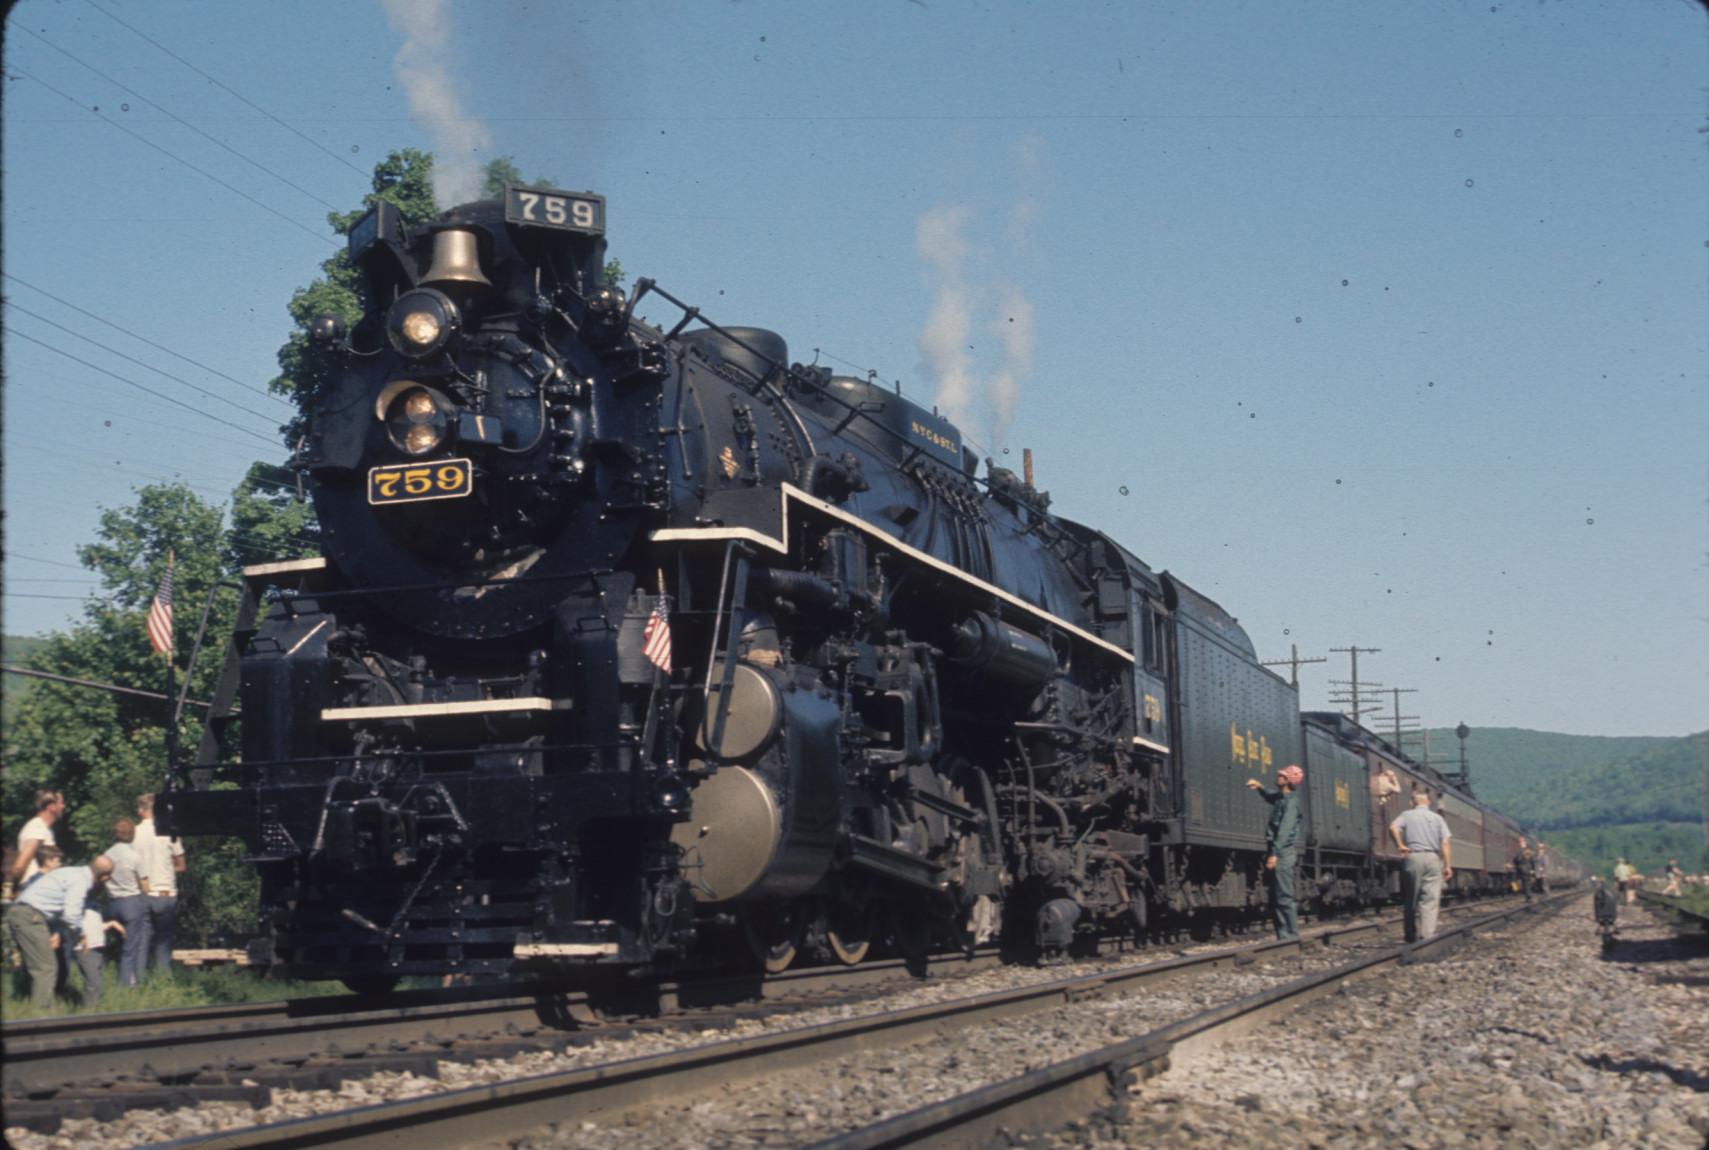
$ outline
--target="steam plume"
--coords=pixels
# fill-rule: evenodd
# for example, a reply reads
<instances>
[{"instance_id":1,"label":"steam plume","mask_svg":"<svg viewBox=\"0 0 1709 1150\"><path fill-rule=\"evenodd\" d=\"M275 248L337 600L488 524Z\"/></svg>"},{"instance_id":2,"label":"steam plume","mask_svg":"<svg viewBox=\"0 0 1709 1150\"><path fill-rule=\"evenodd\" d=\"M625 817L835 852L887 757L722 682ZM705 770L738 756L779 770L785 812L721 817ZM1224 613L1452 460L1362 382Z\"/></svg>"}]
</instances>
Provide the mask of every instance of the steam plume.
<instances>
[{"instance_id":1,"label":"steam plume","mask_svg":"<svg viewBox=\"0 0 1709 1150\"><path fill-rule=\"evenodd\" d=\"M924 369L937 383L935 402L942 412L965 429L988 435L992 446L1001 443L1016 412L1023 383L1033 369L1035 310L1019 281L985 270L1000 265L1011 272L1030 255L1039 208L1036 201L1024 195L1010 208L999 253L988 246L976 246L967 239L975 214L965 205L936 208L921 216L916 227L916 251L934 288L933 302L918 342ZM1016 169L1024 176L1035 174L1039 165L1040 141L1024 140L1016 147ZM970 339L976 324L990 351L976 358Z\"/></svg>"},{"instance_id":2,"label":"steam plume","mask_svg":"<svg viewBox=\"0 0 1709 1150\"><path fill-rule=\"evenodd\" d=\"M404 40L394 60L394 71L407 96L412 116L428 134L434 154L433 176L435 200L441 209L476 198L484 181L484 166L480 156L491 149L491 135L483 124L464 113L451 83L449 52L452 22L450 0L379 0L390 25Z\"/></svg>"},{"instance_id":3,"label":"steam plume","mask_svg":"<svg viewBox=\"0 0 1709 1150\"><path fill-rule=\"evenodd\" d=\"M936 403L953 420L964 420L973 414L971 408L978 387L968 349L968 337L972 322L968 288L964 281L966 245L961 233L970 212L965 206L930 210L917 223L916 251L938 279L935 297L926 325L919 338L919 347L929 372L938 382Z\"/></svg>"}]
</instances>

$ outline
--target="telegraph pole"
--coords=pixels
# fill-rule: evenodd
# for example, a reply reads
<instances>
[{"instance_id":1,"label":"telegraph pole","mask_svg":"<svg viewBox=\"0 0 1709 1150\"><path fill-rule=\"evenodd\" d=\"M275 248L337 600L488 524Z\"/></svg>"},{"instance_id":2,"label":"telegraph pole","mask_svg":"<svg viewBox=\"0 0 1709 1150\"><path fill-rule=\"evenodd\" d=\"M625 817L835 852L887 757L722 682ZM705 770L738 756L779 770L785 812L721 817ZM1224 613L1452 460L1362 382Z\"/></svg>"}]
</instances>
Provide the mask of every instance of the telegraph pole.
<instances>
[{"instance_id":1,"label":"telegraph pole","mask_svg":"<svg viewBox=\"0 0 1709 1150\"><path fill-rule=\"evenodd\" d=\"M1381 687L1381 683L1369 682L1361 683L1358 670L1358 655L1380 653L1380 648L1362 648L1354 645L1347 648L1331 648L1332 653L1349 653L1351 662L1351 678L1347 680L1331 680L1332 687L1341 688L1338 692L1332 691L1332 703L1343 704L1343 712L1359 722L1362 715L1380 709L1380 704L1366 707L1362 705L1363 698L1362 691L1369 693Z\"/></svg>"},{"instance_id":2,"label":"telegraph pole","mask_svg":"<svg viewBox=\"0 0 1709 1150\"><path fill-rule=\"evenodd\" d=\"M1418 716L1402 716L1399 696L1404 693L1416 693L1416 689L1394 687L1389 689L1393 699L1392 723L1393 737L1393 746L1398 753L1404 754L1403 734L1418 730L1417 726L1403 726L1403 723L1415 724L1418 720Z\"/></svg>"},{"instance_id":3,"label":"telegraph pole","mask_svg":"<svg viewBox=\"0 0 1709 1150\"><path fill-rule=\"evenodd\" d=\"M1297 644L1290 644L1291 656L1285 660L1261 661L1262 666L1276 666L1287 665L1291 667L1291 685L1297 690L1299 685L1298 674L1298 669L1301 664L1322 663L1327 662L1327 657L1301 658L1298 653Z\"/></svg>"}]
</instances>

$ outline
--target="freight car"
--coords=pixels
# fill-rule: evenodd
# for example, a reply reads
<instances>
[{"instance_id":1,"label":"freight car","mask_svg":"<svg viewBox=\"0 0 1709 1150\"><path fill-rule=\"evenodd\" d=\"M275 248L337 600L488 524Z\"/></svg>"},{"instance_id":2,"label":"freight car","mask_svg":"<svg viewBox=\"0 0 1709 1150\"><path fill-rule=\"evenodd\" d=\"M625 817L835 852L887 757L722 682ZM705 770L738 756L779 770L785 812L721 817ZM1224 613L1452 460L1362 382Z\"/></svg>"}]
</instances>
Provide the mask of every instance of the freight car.
<instances>
[{"instance_id":1,"label":"freight car","mask_svg":"<svg viewBox=\"0 0 1709 1150\"><path fill-rule=\"evenodd\" d=\"M516 186L411 229L381 200L348 232L365 314L352 329L329 315L310 331L322 375L295 463L316 505L323 555L248 569L249 594L198 763L170 788L162 812L187 833L241 835L261 877L259 960L373 991L406 975L546 969L593 986L715 961L780 970L805 952L853 964L884 942L906 955L993 939L1055 949L1088 932L1146 932L1243 918L1262 902L1263 808L1243 786L1303 758L1310 774L1313 881L1327 905L1373 900L1392 888L1375 780L1386 770L1441 788L1352 729L1299 711L1296 691L1263 666L1235 618L1175 575L1154 569L1101 531L1058 516L1030 479L979 461L950 420L870 382L791 362L784 338L765 329L719 326L645 278L628 294L603 280L606 204L600 196ZM1469 796L1445 795L1469 843L1488 825ZM219 729L241 699L241 758L221 762ZM668 312L665 325L638 316L642 301Z\"/></svg>"}]
</instances>

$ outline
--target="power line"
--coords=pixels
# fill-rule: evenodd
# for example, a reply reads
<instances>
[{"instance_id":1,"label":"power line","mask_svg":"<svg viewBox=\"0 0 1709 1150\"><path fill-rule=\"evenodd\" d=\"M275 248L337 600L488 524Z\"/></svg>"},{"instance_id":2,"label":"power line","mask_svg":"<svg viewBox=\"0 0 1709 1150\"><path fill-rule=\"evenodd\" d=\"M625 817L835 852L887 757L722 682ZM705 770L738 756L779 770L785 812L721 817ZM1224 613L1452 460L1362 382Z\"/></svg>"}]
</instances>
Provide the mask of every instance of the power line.
<instances>
[{"instance_id":1,"label":"power line","mask_svg":"<svg viewBox=\"0 0 1709 1150\"><path fill-rule=\"evenodd\" d=\"M41 583L64 584L100 582L100 576L91 575L79 578L65 577L18 577L7 575L4 581L8 583Z\"/></svg>"},{"instance_id":2,"label":"power line","mask_svg":"<svg viewBox=\"0 0 1709 1150\"><path fill-rule=\"evenodd\" d=\"M7 556L8 559L21 559L61 567L84 570L81 565L48 559L30 555L26 555L11 551Z\"/></svg>"},{"instance_id":3,"label":"power line","mask_svg":"<svg viewBox=\"0 0 1709 1150\"><path fill-rule=\"evenodd\" d=\"M371 175L342 156L309 137L302 132L212 76L111 12L89 0L89 6L127 29L156 48L274 122L357 173L366 179Z\"/></svg>"},{"instance_id":4,"label":"power line","mask_svg":"<svg viewBox=\"0 0 1709 1150\"><path fill-rule=\"evenodd\" d=\"M105 690L111 693L132 695L170 702L172 698L164 694L102 682L78 678L10 665L0 665L0 671L67 684ZM211 703L198 700L185 700L190 705L201 707L211 707Z\"/></svg>"},{"instance_id":5,"label":"power line","mask_svg":"<svg viewBox=\"0 0 1709 1150\"><path fill-rule=\"evenodd\" d=\"M78 58L39 34L18 23L13 26L20 29L70 60L101 77L136 99L141 101L247 163L334 212L341 210L337 206L237 150L201 128L124 84L110 74Z\"/></svg>"},{"instance_id":6,"label":"power line","mask_svg":"<svg viewBox=\"0 0 1709 1150\"><path fill-rule=\"evenodd\" d=\"M276 441L260 433L227 420L91 363L24 332L13 330L10 334L14 337L26 340L91 369L127 384L154 397L193 412L215 422L253 437L272 446L277 446Z\"/></svg>"},{"instance_id":7,"label":"power line","mask_svg":"<svg viewBox=\"0 0 1709 1150\"><path fill-rule=\"evenodd\" d=\"M205 170L116 121L100 113L97 108L84 105L75 98L31 73L15 69L13 74L32 80L80 108L93 113L101 120L154 150L201 175L327 245L334 247L339 246L327 237L279 211Z\"/></svg>"},{"instance_id":8,"label":"power line","mask_svg":"<svg viewBox=\"0 0 1709 1150\"><path fill-rule=\"evenodd\" d=\"M79 596L23 592L7 593L7 598L62 600L82 602L114 602L113 596Z\"/></svg>"},{"instance_id":9,"label":"power line","mask_svg":"<svg viewBox=\"0 0 1709 1150\"><path fill-rule=\"evenodd\" d=\"M269 423L273 422L273 417L244 406L229 398L208 390L111 347L9 300L5 300L5 306L35 319L149 371L178 383L202 395L226 404L238 410Z\"/></svg>"},{"instance_id":10,"label":"power line","mask_svg":"<svg viewBox=\"0 0 1709 1150\"><path fill-rule=\"evenodd\" d=\"M4 277L77 312L158 350L286 406L294 406L291 402L269 391L184 355L85 309L9 272L0 272Z\"/></svg>"}]
</instances>

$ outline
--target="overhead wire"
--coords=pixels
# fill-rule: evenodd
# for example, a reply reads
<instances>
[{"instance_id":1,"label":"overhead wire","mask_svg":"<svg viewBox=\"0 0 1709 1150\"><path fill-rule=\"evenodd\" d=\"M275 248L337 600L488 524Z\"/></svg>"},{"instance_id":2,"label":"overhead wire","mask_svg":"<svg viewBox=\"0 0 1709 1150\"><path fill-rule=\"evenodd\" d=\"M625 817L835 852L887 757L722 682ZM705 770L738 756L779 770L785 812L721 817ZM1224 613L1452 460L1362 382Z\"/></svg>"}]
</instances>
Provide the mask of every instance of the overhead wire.
<instances>
[{"instance_id":1,"label":"overhead wire","mask_svg":"<svg viewBox=\"0 0 1709 1150\"><path fill-rule=\"evenodd\" d=\"M84 570L81 564L75 564L62 561L49 559L37 556L22 554L14 551L7 553L7 559L20 559L55 566Z\"/></svg>"},{"instance_id":2,"label":"overhead wire","mask_svg":"<svg viewBox=\"0 0 1709 1150\"><path fill-rule=\"evenodd\" d=\"M121 131L141 143L210 180L330 247L338 247L336 242L189 161L103 114L95 106L87 106L72 96L30 72L14 68L11 74L34 81L78 107L95 115L102 121Z\"/></svg>"},{"instance_id":3,"label":"overhead wire","mask_svg":"<svg viewBox=\"0 0 1709 1150\"><path fill-rule=\"evenodd\" d=\"M5 307L19 312L129 362L177 383L208 398L218 401L270 424L275 422L274 417L245 406L229 398L208 390L109 346L27 308L11 300L4 300Z\"/></svg>"},{"instance_id":4,"label":"overhead wire","mask_svg":"<svg viewBox=\"0 0 1709 1150\"><path fill-rule=\"evenodd\" d=\"M156 398L193 412L215 422L253 437L274 446L276 441L253 430L212 414L176 398L162 393L74 355L43 340L14 329L9 334L13 337L28 341L100 373L125 383Z\"/></svg>"},{"instance_id":5,"label":"overhead wire","mask_svg":"<svg viewBox=\"0 0 1709 1150\"><path fill-rule=\"evenodd\" d=\"M10 272L0 272L0 276L29 289L81 314L158 350L286 406L294 406L291 401L268 390L217 369L158 343L75 304Z\"/></svg>"},{"instance_id":6,"label":"overhead wire","mask_svg":"<svg viewBox=\"0 0 1709 1150\"><path fill-rule=\"evenodd\" d=\"M272 121L355 172L366 180L371 175L347 159L316 141L285 121L254 102L108 10L90 0L86 0L90 7L117 23L189 69Z\"/></svg>"},{"instance_id":7,"label":"overhead wire","mask_svg":"<svg viewBox=\"0 0 1709 1150\"><path fill-rule=\"evenodd\" d=\"M259 170L334 212L341 209L315 193L246 155L194 124L126 85L109 73L77 57L21 23L14 23L13 27L26 33L73 62L105 79L135 99L146 104Z\"/></svg>"}]
</instances>

